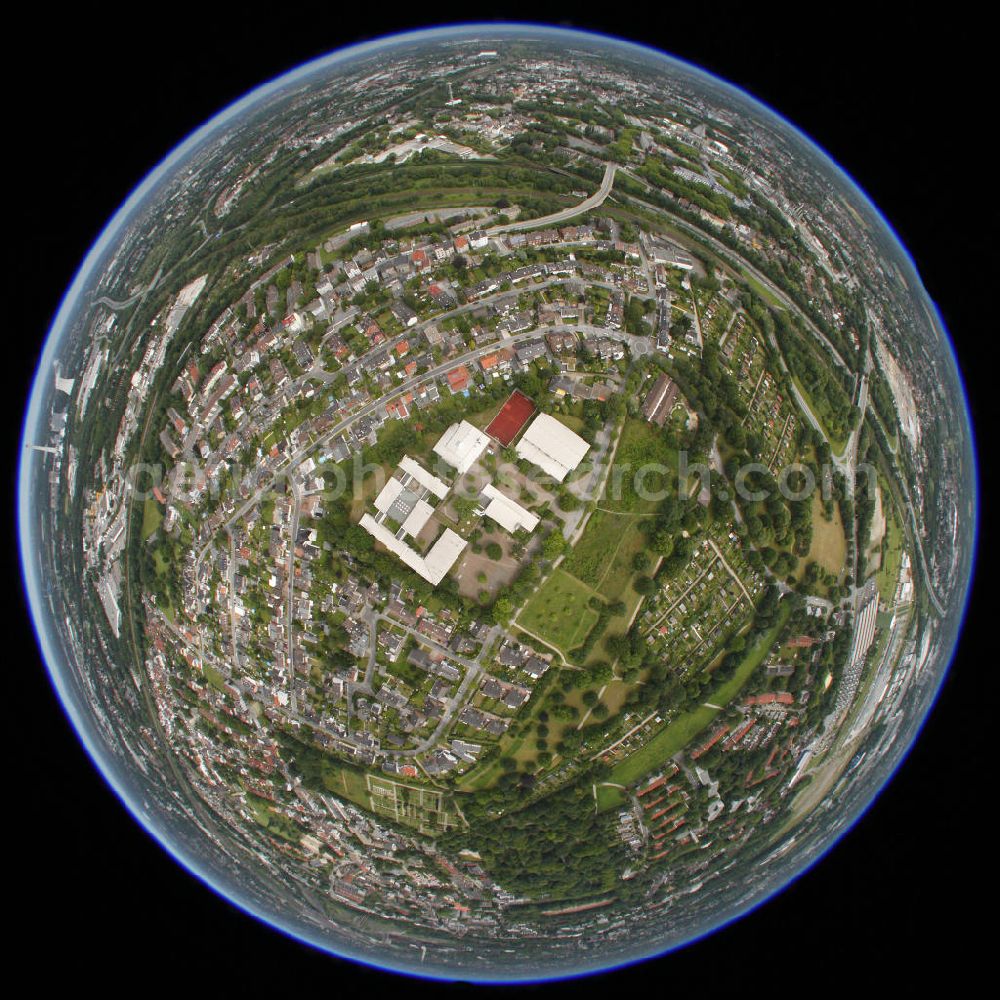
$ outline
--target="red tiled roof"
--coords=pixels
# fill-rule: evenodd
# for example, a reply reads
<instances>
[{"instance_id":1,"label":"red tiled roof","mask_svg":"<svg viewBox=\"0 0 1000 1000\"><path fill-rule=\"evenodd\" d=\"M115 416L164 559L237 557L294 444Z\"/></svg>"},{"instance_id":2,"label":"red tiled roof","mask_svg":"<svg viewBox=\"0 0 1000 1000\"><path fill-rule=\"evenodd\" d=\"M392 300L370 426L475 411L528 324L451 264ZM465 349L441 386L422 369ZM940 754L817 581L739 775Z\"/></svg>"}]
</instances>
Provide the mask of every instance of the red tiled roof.
<instances>
[{"instance_id":1,"label":"red tiled roof","mask_svg":"<svg viewBox=\"0 0 1000 1000\"><path fill-rule=\"evenodd\" d=\"M450 387L454 391L460 391L468 386L469 382L469 373L466 367L462 365L448 372L446 376Z\"/></svg>"}]
</instances>

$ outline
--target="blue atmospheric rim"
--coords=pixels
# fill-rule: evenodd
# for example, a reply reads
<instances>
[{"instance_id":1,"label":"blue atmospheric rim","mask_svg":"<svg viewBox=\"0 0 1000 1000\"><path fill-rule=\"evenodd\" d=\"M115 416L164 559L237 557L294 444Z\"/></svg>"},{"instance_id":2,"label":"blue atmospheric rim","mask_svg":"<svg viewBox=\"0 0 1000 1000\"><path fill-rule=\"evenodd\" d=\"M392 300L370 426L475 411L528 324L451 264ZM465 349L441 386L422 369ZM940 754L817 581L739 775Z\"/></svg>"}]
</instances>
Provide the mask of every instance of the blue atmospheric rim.
<instances>
[{"instance_id":1,"label":"blue atmospheric rim","mask_svg":"<svg viewBox=\"0 0 1000 1000\"><path fill-rule=\"evenodd\" d=\"M870 810L910 754L938 699L953 662L968 610L978 549L980 504L978 459L967 391L952 340L939 309L925 289L914 260L899 235L856 180L817 143L769 105L743 89L690 62L644 44L593 31L526 22L464 23L395 33L337 49L267 81L224 108L175 147L138 184L102 230L79 267L50 326L33 380L22 433L18 481L18 518L22 579L32 616L32 623L49 677L65 713L102 779L151 839L166 851L179 865L227 903L284 936L340 959L346 959L379 971L435 981L470 981L487 985L526 984L575 979L608 973L659 957L702 940L750 914L794 883L828 855ZM402 966L392 961L380 964L347 948L340 950L274 921L232 892L224 890L181 846L169 842L115 778L102 759L106 752L76 711L71 693L54 664L63 662L62 650L56 649L48 630L41 627L43 607L39 576L32 556L31 477L33 458L29 437L37 425L44 394L43 374L48 371L80 297L94 271L128 219L167 174L216 131L276 93L338 63L406 43L470 36L512 35L525 30L543 38L574 36L592 43L597 40L643 53L679 66L759 108L790 130L826 166L839 175L885 228L910 267L949 352L962 395L964 422L972 461L973 515L971 552L961 607L946 667L939 673L934 691L915 730L884 781L841 830L812 859L780 885L762 894L719 922L678 943L609 965L543 975L493 978L442 972Z\"/></svg>"}]
</instances>

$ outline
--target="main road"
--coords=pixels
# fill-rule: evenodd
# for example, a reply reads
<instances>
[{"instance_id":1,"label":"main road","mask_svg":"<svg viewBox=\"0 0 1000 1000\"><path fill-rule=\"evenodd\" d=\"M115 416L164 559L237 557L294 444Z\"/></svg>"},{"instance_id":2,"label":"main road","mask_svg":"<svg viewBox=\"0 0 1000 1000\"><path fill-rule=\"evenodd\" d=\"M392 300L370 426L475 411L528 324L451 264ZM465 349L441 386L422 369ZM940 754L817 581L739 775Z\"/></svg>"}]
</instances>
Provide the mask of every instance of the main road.
<instances>
[{"instance_id":1,"label":"main road","mask_svg":"<svg viewBox=\"0 0 1000 1000\"><path fill-rule=\"evenodd\" d=\"M611 191L617 166L609 162L605 168L605 172L600 186L597 192L580 203L544 217L526 220L490 228L485 232L490 236L513 232L517 232L557 225L599 207L606 199Z\"/></svg>"},{"instance_id":2,"label":"main road","mask_svg":"<svg viewBox=\"0 0 1000 1000\"><path fill-rule=\"evenodd\" d=\"M293 633L294 623L294 580L295 548L301 509L301 491L297 482L291 478L290 485L293 501L290 529L290 537L287 566L286 633L287 665L289 680L289 698L292 711L297 711L297 699L295 689L295 671Z\"/></svg>"}]
</instances>

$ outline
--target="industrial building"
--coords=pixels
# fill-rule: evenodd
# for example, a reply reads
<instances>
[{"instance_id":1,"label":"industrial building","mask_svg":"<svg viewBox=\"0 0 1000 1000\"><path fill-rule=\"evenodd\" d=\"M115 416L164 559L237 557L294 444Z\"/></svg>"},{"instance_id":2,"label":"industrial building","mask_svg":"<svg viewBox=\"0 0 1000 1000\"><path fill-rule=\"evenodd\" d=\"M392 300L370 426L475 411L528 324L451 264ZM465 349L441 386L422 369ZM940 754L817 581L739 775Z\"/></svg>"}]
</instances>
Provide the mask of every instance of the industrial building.
<instances>
[{"instance_id":1,"label":"industrial building","mask_svg":"<svg viewBox=\"0 0 1000 1000\"><path fill-rule=\"evenodd\" d=\"M539 524L539 518L497 489L490 483L483 488L480 503L480 514L489 517L510 533L522 528L529 533Z\"/></svg>"},{"instance_id":2,"label":"industrial building","mask_svg":"<svg viewBox=\"0 0 1000 1000\"><path fill-rule=\"evenodd\" d=\"M515 447L518 456L541 468L546 473L561 483L569 473L576 468L590 447L586 441L548 413L539 413Z\"/></svg>"},{"instance_id":3,"label":"industrial building","mask_svg":"<svg viewBox=\"0 0 1000 1000\"><path fill-rule=\"evenodd\" d=\"M450 486L424 469L408 455L404 455L398 467L414 481L425 488L440 500L447 496Z\"/></svg>"},{"instance_id":4,"label":"industrial building","mask_svg":"<svg viewBox=\"0 0 1000 1000\"><path fill-rule=\"evenodd\" d=\"M466 540L450 529L446 529L426 554L422 555L369 514L365 513L361 518L360 525L404 563L433 585L437 585L449 571L467 545Z\"/></svg>"},{"instance_id":5,"label":"industrial building","mask_svg":"<svg viewBox=\"0 0 1000 1000\"><path fill-rule=\"evenodd\" d=\"M679 396L679 390L676 384L663 372L658 377L646 397L642 407L642 413L646 420L662 428L670 416Z\"/></svg>"},{"instance_id":6,"label":"industrial building","mask_svg":"<svg viewBox=\"0 0 1000 1000\"><path fill-rule=\"evenodd\" d=\"M429 472L408 455L404 455L394 476L388 480L372 502L377 514L363 513L359 525L421 577L436 586L452 568L467 545L466 540L449 528L445 529L425 554L412 547L406 537L416 540L432 519L436 503L448 495L451 486ZM450 426L434 446L434 451L460 474L466 473L490 443L490 439L470 423L463 421ZM510 533L520 530L533 531L539 522L539 518L488 483L480 495L480 515L489 517ZM579 446L556 433L540 434L539 441L570 456L586 453L588 444L556 422ZM555 459L545 459L551 469L555 467ZM428 531L423 543L433 535Z\"/></svg>"},{"instance_id":7,"label":"industrial building","mask_svg":"<svg viewBox=\"0 0 1000 1000\"><path fill-rule=\"evenodd\" d=\"M464 420L450 426L433 447L433 451L457 471L458 475L464 475L478 459L489 443L489 438L472 424Z\"/></svg>"},{"instance_id":8,"label":"industrial building","mask_svg":"<svg viewBox=\"0 0 1000 1000\"><path fill-rule=\"evenodd\" d=\"M694 261L691 255L678 246L659 240L649 240L648 253L652 262L687 271L693 269Z\"/></svg>"},{"instance_id":9,"label":"industrial building","mask_svg":"<svg viewBox=\"0 0 1000 1000\"><path fill-rule=\"evenodd\" d=\"M397 524L401 525L404 532L415 538L423 528L433 513L433 507L420 495L424 489L411 490L398 479L391 478L375 499L374 506L383 516L382 520L388 518Z\"/></svg>"},{"instance_id":10,"label":"industrial building","mask_svg":"<svg viewBox=\"0 0 1000 1000\"><path fill-rule=\"evenodd\" d=\"M360 525L402 561L429 582L436 586L452 567L467 544L463 538L449 529L445 530L426 554L422 555L403 539L407 535L415 539L431 519L435 509L426 497L433 496L439 500L447 496L449 486L428 472L409 456L404 456L399 465L400 478L391 477L373 501L377 516L366 513L361 518Z\"/></svg>"}]
</instances>

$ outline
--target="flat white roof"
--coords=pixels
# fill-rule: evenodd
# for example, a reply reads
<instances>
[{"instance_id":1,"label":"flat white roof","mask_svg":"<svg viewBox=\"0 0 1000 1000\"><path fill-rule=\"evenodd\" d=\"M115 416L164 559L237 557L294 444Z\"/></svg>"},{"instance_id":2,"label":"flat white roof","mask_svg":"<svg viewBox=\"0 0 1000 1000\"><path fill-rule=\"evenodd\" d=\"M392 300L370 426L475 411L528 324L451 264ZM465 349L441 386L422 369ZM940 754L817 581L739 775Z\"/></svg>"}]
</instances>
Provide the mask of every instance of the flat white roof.
<instances>
[{"instance_id":1,"label":"flat white roof","mask_svg":"<svg viewBox=\"0 0 1000 1000\"><path fill-rule=\"evenodd\" d=\"M404 455L398 467L414 478L423 486L440 499L444 498L449 490L449 486L439 479L424 469L408 455Z\"/></svg>"},{"instance_id":2,"label":"flat white roof","mask_svg":"<svg viewBox=\"0 0 1000 1000\"><path fill-rule=\"evenodd\" d=\"M549 414L540 413L531 424L515 448L518 456L529 461L560 482L578 465L591 446L582 438Z\"/></svg>"},{"instance_id":3,"label":"flat white roof","mask_svg":"<svg viewBox=\"0 0 1000 1000\"><path fill-rule=\"evenodd\" d=\"M465 539L447 527L424 557L427 574L426 578L436 585L446 574L455 563L467 544Z\"/></svg>"},{"instance_id":4,"label":"flat white roof","mask_svg":"<svg viewBox=\"0 0 1000 1000\"><path fill-rule=\"evenodd\" d=\"M387 528L378 522L369 514L364 513L359 524L394 554L405 564L431 583L436 586L450 569L467 544L465 540L450 529L446 529L424 557L418 552L399 539Z\"/></svg>"},{"instance_id":5,"label":"flat white roof","mask_svg":"<svg viewBox=\"0 0 1000 1000\"><path fill-rule=\"evenodd\" d=\"M415 506L402 525L403 530L412 537L416 537L426 524L433 512L433 508L424 500L418 500Z\"/></svg>"},{"instance_id":6,"label":"flat white roof","mask_svg":"<svg viewBox=\"0 0 1000 1000\"><path fill-rule=\"evenodd\" d=\"M434 446L433 451L440 456L443 460L456 469L459 475L463 475L480 456L489 443L488 437L468 421L463 420L450 426Z\"/></svg>"},{"instance_id":7,"label":"flat white roof","mask_svg":"<svg viewBox=\"0 0 1000 1000\"><path fill-rule=\"evenodd\" d=\"M539 522L539 517L535 515L497 489L491 484L487 484L483 489L482 494L489 499L489 503L484 510L484 515L495 521L511 534L519 528L523 528L529 532L533 531Z\"/></svg>"},{"instance_id":8,"label":"flat white roof","mask_svg":"<svg viewBox=\"0 0 1000 1000\"><path fill-rule=\"evenodd\" d=\"M651 252L654 262L667 264L685 270L690 270L693 266L693 259L679 247L654 241L651 246Z\"/></svg>"},{"instance_id":9,"label":"flat white roof","mask_svg":"<svg viewBox=\"0 0 1000 1000\"><path fill-rule=\"evenodd\" d=\"M387 512L404 489L402 482L394 478L390 478L373 502L376 509L383 513Z\"/></svg>"}]
</instances>

